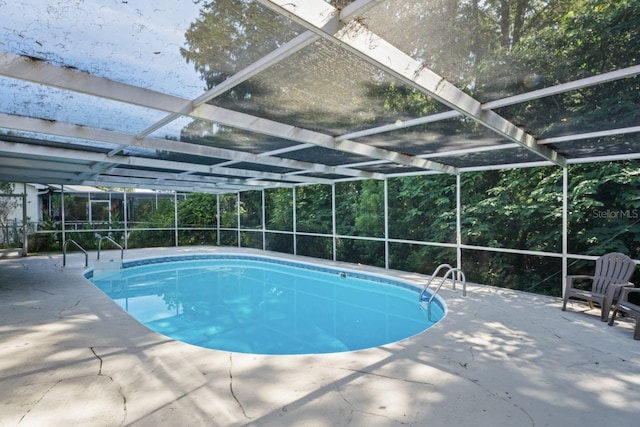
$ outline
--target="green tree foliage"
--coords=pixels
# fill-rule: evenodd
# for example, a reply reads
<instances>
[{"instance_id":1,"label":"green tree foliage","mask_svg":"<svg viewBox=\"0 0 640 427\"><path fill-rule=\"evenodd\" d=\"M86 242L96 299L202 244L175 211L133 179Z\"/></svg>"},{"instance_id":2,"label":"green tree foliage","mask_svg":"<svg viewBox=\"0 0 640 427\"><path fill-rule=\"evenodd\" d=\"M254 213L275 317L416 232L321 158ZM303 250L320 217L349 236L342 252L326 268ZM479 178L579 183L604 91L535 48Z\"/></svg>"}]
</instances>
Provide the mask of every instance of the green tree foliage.
<instances>
[{"instance_id":1,"label":"green tree foliage","mask_svg":"<svg viewBox=\"0 0 640 427\"><path fill-rule=\"evenodd\" d=\"M636 161L610 163L575 165L570 168L569 229L569 251L573 253L582 253L596 255L614 251L621 252L636 258L640 258L640 162Z\"/></svg>"},{"instance_id":2,"label":"green tree foliage","mask_svg":"<svg viewBox=\"0 0 640 427\"><path fill-rule=\"evenodd\" d=\"M250 228L251 229L257 229L262 228L262 193L259 191L250 191L241 193L240 194L240 202L241 204L240 211L241 219L240 217L241 227L244 229Z\"/></svg>"},{"instance_id":3,"label":"green tree foliage","mask_svg":"<svg viewBox=\"0 0 640 427\"><path fill-rule=\"evenodd\" d=\"M238 226L237 198L237 194L224 194L220 196L219 202L220 204L220 223L221 227L234 228Z\"/></svg>"},{"instance_id":4,"label":"green tree foliage","mask_svg":"<svg viewBox=\"0 0 640 427\"><path fill-rule=\"evenodd\" d=\"M265 204L266 228L269 230L290 232L293 231L293 192L291 188L275 188L265 190ZM266 235L267 249L286 253L293 253L293 239L291 235L282 233L269 233Z\"/></svg>"},{"instance_id":5,"label":"green tree foliage","mask_svg":"<svg viewBox=\"0 0 640 427\"><path fill-rule=\"evenodd\" d=\"M640 2L633 0L610 1L606 0L580 0L571 2L556 2L545 8L539 17L541 24L524 36L508 55L505 70L516 75L526 76L518 83L520 92L539 86L548 86L565 82L635 65L640 61L637 51L629 46L640 46L640 36L637 29L640 12ZM536 100L503 109L501 113L518 123L523 123L533 133L543 136L558 136L574 131L585 132L636 125L640 116L640 78L633 77Z\"/></svg>"},{"instance_id":6,"label":"green tree foliage","mask_svg":"<svg viewBox=\"0 0 640 427\"><path fill-rule=\"evenodd\" d=\"M185 199L178 202L178 222L180 227L209 227L217 225L217 216L217 199L215 194L210 194L192 193L187 195Z\"/></svg>"},{"instance_id":7,"label":"green tree foliage","mask_svg":"<svg viewBox=\"0 0 640 427\"><path fill-rule=\"evenodd\" d=\"M271 230L288 231L293 231L293 196L292 189L288 188L276 188L265 190L266 208L266 214L267 228Z\"/></svg>"},{"instance_id":8,"label":"green tree foliage","mask_svg":"<svg viewBox=\"0 0 640 427\"><path fill-rule=\"evenodd\" d=\"M561 253L562 211L562 170L554 167L479 172L463 174L461 186L462 214L462 243L467 245ZM468 279L477 282L518 289L522 289L542 283L555 292L560 290L558 280L547 282L549 275L557 275L561 268L556 259L483 251L465 250L463 254L463 264ZM538 286L537 291L544 291L548 288Z\"/></svg>"},{"instance_id":9,"label":"green tree foliage","mask_svg":"<svg viewBox=\"0 0 640 427\"><path fill-rule=\"evenodd\" d=\"M423 176L397 178L389 181L389 232L391 238L448 243L455 241L455 214L456 204L455 177L446 175L427 175Z\"/></svg>"},{"instance_id":10,"label":"green tree foliage","mask_svg":"<svg viewBox=\"0 0 640 427\"><path fill-rule=\"evenodd\" d=\"M155 200L147 199L137 203L134 207L134 227L143 228L155 228L155 230L131 230L127 240L129 248L148 247L175 246L175 235L172 229L175 225L175 207L173 198L159 198L156 205Z\"/></svg>"},{"instance_id":11,"label":"green tree foliage","mask_svg":"<svg viewBox=\"0 0 640 427\"><path fill-rule=\"evenodd\" d=\"M384 187L381 181L366 180L360 181L340 183L336 185L336 230L338 235L374 237L379 238L384 237ZM341 238L337 244L337 258L340 260L378 266L384 266L384 244L380 242L363 241L355 239Z\"/></svg>"},{"instance_id":12,"label":"green tree foliage","mask_svg":"<svg viewBox=\"0 0 640 427\"><path fill-rule=\"evenodd\" d=\"M297 32L290 21L274 14L256 2L247 0L220 0L216 1L203 2L199 18L190 26L185 35L185 48L181 48L181 53L188 63L192 63L196 71L202 76L207 90L213 87L296 36ZM236 97L242 97L251 92L236 93Z\"/></svg>"},{"instance_id":13,"label":"green tree foliage","mask_svg":"<svg viewBox=\"0 0 640 427\"><path fill-rule=\"evenodd\" d=\"M551 252L561 252L562 188L562 171L552 166L547 168L519 169L470 173L462 175L462 192L464 243L472 245L509 248Z\"/></svg>"},{"instance_id":14,"label":"green tree foliage","mask_svg":"<svg viewBox=\"0 0 640 427\"><path fill-rule=\"evenodd\" d=\"M184 199L179 201L177 206L178 216L178 226L184 228L191 228L191 230L181 230L179 233L179 245L190 245L213 244L217 241L215 232L210 229L217 227L217 199L216 195L212 194L190 193Z\"/></svg>"},{"instance_id":15,"label":"green tree foliage","mask_svg":"<svg viewBox=\"0 0 640 427\"><path fill-rule=\"evenodd\" d=\"M331 187L327 185L309 185L305 186L296 187L296 198L297 232L318 233L328 234L332 233L332 194Z\"/></svg>"}]
</instances>

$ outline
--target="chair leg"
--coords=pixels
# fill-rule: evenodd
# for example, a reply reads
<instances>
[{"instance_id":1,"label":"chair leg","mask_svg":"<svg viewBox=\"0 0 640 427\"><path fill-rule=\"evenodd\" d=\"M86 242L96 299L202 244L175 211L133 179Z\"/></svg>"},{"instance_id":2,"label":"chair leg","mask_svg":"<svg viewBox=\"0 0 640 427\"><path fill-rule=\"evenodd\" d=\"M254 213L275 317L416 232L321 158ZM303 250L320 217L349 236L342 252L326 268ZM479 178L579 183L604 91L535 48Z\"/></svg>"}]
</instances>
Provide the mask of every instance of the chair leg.
<instances>
[{"instance_id":1,"label":"chair leg","mask_svg":"<svg viewBox=\"0 0 640 427\"><path fill-rule=\"evenodd\" d=\"M617 308L616 310L615 308L614 310L608 324L611 326L614 324L615 319L618 312Z\"/></svg>"},{"instance_id":2,"label":"chair leg","mask_svg":"<svg viewBox=\"0 0 640 427\"><path fill-rule=\"evenodd\" d=\"M634 331L634 337L632 337L636 340L640 340L640 318L636 318L636 323Z\"/></svg>"},{"instance_id":3,"label":"chair leg","mask_svg":"<svg viewBox=\"0 0 640 427\"><path fill-rule=\"evenodd\" d=\"M601 309L602 307L601 316L601 320L602 322L606 322L608 320L610 311L613 304L613 295L609 292L601 303Z\"/></svg>"},{"instance_id":4,"label":"chair leg","mask_svg":"<svg viewBox=\"0 0 640 427\"><path fill-rule=\"evenodd\" d=\"M609 318L610 306L605 306L604 303L601 312L601 319L599 319L603 322L607 322Z\"/></svg>"},{"instance_id":5,"label":"chair leg","mask_svg":"<svg viewBox=\"0 0 640 427\"><path fill-rule=\"evenodd\" d=\"M566 311L566 307L568 298L568 296L565 296L563 299L563 304L561 309L562 311Z\"/></svg>"}]
</instances>

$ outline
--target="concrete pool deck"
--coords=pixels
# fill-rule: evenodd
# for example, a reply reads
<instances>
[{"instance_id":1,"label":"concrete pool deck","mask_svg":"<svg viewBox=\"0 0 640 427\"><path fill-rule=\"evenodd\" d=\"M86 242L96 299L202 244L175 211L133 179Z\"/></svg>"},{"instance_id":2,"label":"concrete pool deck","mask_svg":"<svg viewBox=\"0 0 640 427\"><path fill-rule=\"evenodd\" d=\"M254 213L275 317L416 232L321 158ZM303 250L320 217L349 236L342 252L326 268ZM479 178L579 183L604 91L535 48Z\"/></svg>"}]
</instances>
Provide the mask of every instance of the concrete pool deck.
<instances>
[{"instance_id":1,"label":"concrete pool deck","mask_svg":"<svg viewBox=\"0 0 640 427\"><path fill-rule=\"evenodd\" d=\"M140 325L83 277L84 256L76 253L67 256L67 266L63 268L61 255L0 259L0 426L161 426L393 426L400 425L423 426L637 426L640 422L640 342L632 339L633 322L623 317L613 328L598 320L598 312L579 302L571 303L563 313L559 299L469 283L466 298L449 288L440 291L450 310L445 320L420 335L394 344L361 351L326 355L262 356L209 350L171 340ZM160 248L126 251L125 259L200 252L235 251L231 248ZM385 270L388 274L424 281L424 276ZM119 252L104 250L101 259L119 257ZM244 253L265 253L242 249ZM96 254L91 253L90 269Z\"/></svg>"}]
</instances>

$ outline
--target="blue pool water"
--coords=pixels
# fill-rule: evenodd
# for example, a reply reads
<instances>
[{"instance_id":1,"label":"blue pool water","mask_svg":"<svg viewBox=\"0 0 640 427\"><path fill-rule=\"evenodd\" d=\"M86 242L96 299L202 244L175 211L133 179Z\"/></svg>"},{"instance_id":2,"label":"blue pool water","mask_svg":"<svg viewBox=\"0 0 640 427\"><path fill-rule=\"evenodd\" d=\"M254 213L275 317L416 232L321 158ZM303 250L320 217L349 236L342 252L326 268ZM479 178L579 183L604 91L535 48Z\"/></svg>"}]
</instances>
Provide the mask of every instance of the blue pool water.
<instances>
[{"instance_id":1,"label":"blue pool water","mask_svg":"<svg viewBox=\"0 0 640 427\"><path fill-rule=\"evenodd\" d=\"M419 290L404 282L389 278L264 257L233 255L207 255L167 258L127 262L122 270L93 272L92 282L141 323L170 338L206 348L256 354L303 354L351 351L391 343L421 333L443 317L445 304L440 300L434 300L430 322L424 307L418 303Z\"/></svg>"}]
</instances>

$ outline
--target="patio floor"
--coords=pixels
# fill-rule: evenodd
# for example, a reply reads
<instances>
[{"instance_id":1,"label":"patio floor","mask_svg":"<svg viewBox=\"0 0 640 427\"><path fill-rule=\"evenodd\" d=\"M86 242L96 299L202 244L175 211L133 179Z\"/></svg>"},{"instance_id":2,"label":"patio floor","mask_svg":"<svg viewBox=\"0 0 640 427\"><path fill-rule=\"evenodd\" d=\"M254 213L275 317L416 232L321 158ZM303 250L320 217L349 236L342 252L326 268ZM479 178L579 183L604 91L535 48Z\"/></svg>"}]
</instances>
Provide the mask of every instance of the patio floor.
<instances>
[{"instance_id":1,"label":"patio floor","mask_svg":"<svg viewBox=\"0 0 640 427\"><path fill-rule=\"evenodd\" d=\"M560 310L560 299L471 284L465 299L459 291L442 290L450 312L444 320L421 335L398 343L361 351L327 355L261 356L209 350L170 340L142 326L82 277L84 261L82 254L70 254L63 269L61 255L0 259L0 426L116 426L120 425L251 426L511 426L637 426L640 421L640 342L632 339L632 322L624 317L613 328L599 321L598 313L580 302L570 303L566 313ZM128 250L125 259L180 253L227 251L235 249L198 247ZM425 276L391 271L386 273L423 281ZM103 259L119 256L119 252L103 251Z\"/></svg>"}]
</instances>

